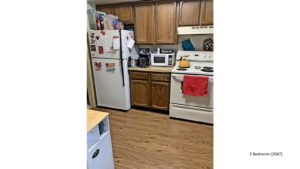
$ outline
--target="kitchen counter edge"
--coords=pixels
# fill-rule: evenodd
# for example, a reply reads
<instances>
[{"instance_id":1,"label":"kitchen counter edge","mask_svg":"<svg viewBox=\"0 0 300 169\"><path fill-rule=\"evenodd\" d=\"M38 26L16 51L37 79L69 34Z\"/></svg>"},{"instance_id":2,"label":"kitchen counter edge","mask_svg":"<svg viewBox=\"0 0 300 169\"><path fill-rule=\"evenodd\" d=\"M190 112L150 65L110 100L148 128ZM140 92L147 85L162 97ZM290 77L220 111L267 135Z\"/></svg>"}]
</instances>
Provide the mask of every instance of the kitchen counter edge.
<instances>
[{"instance_id":1,"label":"kitchen counter edge","mask_svg":"<svg viewBox=\"0 0 300 169\"><path fill-rule=\"evenodd\" d=\"M128 70L131 71L136 71L151 72L158 72L171 73L171 71L173 67L159 67L151 66L146 68L134 67L129 67Z\"/></svg>"},{"instance_id":2,"label":"kitchen counter edge","mask_svg":"<svg viewBox=\"0 0 300 169\"><path fill-rule=\"evenodd\" d=\"M95 110L87 109L87 132L88 132L98 124L106 117L110 114L108 113Z\"/></svg>"}]
</instances>

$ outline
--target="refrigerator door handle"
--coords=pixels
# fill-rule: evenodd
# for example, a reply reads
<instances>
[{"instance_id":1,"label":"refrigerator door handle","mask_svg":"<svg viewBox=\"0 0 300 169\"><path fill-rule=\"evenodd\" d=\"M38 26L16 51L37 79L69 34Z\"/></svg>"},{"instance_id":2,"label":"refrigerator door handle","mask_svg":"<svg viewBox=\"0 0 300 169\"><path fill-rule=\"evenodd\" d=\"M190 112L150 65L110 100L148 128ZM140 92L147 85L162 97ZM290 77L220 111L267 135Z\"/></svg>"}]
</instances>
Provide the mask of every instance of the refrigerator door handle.
<instances>
[{"instance_id":1,"label":"refrigerator door handle","mask_svg":"<svg viewBox=\"0 0 300 169\"><path fill-rule=\"evenodd\" d=\"M121 64L120 62L121 66L121 70L122 82L123 88L125 86L124 77L123 63L123 60L120 60Z\"/></svg>"},{"instance_id":2,"label":"refrigerator door handle","mask_svg":"<svg viewBox=\"0 0 300 169\"><path fill-rule=\"evenodd\" d=\"M120 39L119 37L120 41L120 55L121 69L122 83L123 88L125 86L124 77L123 63L123 59L122 52L123 54L122 43L122 34L120 29L119 31Z\"/></svg>"}]
</instances>

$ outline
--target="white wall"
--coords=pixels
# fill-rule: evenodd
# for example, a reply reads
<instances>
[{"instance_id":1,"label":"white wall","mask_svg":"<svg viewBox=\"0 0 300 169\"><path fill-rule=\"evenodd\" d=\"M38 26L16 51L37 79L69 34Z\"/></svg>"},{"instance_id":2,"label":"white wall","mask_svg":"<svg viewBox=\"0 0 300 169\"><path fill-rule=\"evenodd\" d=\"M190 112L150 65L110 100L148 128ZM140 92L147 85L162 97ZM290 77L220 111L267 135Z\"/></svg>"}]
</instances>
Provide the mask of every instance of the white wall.
<instances>
[{"instance_id":1,"label":"white wall","mask_svg":"<svg viewBox=\"0 0 300 169\"><path fill-rule=\"evenodd\" d=\"M212 38L213 40L213 35L180 35L178 38L178 50L183 50L182 45L182 41L189 39L190 39L190 40L193 45L195 49L195 50L200 51L204 50L203 49L203 41L208 38Z\"/></svg>"}]
</instances>

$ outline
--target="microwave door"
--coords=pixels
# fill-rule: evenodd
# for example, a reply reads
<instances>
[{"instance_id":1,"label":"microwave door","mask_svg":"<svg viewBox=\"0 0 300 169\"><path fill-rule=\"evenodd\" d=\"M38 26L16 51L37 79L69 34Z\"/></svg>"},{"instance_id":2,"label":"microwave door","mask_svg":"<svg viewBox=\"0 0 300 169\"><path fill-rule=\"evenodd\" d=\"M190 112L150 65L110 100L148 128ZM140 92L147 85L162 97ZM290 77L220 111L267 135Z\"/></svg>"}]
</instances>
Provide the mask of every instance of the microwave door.
<instances>
[{"instance_id":1,"label":"microwave door","mask_svg":"<svg viewBox=\"0 0 300 169\"><path fill-rule=\"evenodd\" d=\"M153 64L151 65L156 66L167 66L168 65L167 60L165 56L153 56L152 61Z\"/></svg>"}]
</instances>

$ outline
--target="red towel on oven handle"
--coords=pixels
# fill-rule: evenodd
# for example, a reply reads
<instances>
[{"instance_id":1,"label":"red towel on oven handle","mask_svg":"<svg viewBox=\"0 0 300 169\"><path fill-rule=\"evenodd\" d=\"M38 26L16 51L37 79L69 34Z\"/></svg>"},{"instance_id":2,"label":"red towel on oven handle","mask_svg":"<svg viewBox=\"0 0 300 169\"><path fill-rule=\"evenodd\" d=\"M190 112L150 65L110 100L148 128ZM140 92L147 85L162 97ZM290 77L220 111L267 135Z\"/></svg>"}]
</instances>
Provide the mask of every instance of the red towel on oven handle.
<instances>
[{"instance_id":1,"label":"red towel on oven handle","mask_svg":"<svg viewBox=\"0 0 300 169\"><path fill-rule=\"evenodd\" d=\"M200 76L184 75L182 87L182 94L196 96L207 96L208 92L208 81L209 77L207 76Z\"/></svg>"}]
</instances>

